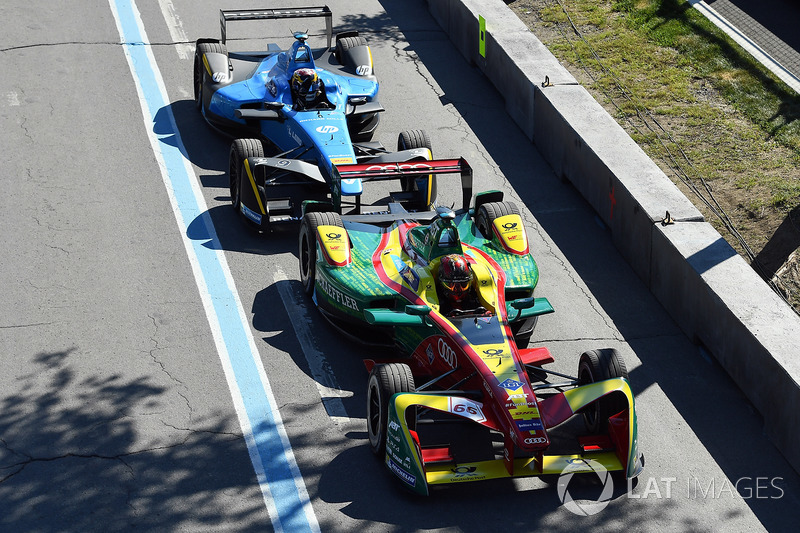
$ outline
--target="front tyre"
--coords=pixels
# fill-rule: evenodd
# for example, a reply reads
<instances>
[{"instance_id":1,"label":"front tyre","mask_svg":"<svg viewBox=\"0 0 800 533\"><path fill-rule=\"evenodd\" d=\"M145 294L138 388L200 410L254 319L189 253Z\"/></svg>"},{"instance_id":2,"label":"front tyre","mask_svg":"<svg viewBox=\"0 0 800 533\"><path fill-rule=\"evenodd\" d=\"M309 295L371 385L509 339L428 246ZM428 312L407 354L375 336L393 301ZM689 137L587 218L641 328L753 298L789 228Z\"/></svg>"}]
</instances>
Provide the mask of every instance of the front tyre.
<instances>
[{"instance_id":1,"label":"front tyre","mask_svg":"<svg viewBox=\"0 0 800 533\"><path fill-rule=\"evenodd\" d=\"M264 157L264 150L261 141L257 139L235 139L232 144L229 155L229 185L231 201L232 206L238 215L242 217L246 222L252 225L253 223L242 214L241 206L242 200L242 188L244 180L248 179L244 172L243 163L249 157Z\"/></svg>"},{"instance_id":2,"label":"front tyre","mask_svg":"<svg viewBox=\"0 0 800 533\"><path fill-rule=\"evenodd\" d=\"M628 374L626 366L616 350L612 348L605 348L584 352L579 359L578 377L581 385L591 384L613 378L621 377L628 378ZM586 427L589 432L594 434L606 432L608 424L608 418L628 408L627 401L623 395L618 393L612 393L600 398L582 409L583 416Z\"/></svg>"},{"instance_id":3,"label":"front tyre","mask_svg":"<svg viewBox=\"0 0 800 533\"><path fill-rule=\"evenodd\" d=\"M301 223L299 238L299 250L300 276L304 291L307 295L311 295L314 289L316 274L317 248L316 243L317 228L322 225L330 225L345 228L339 214L334 212L310 212L305 215Z\"/></svg>"},{"instance_id":4,"label":"front tyre","mask_svg":"<svg viewBox=\"0 0 800 533\"><path fill-rule=\"evenodd\" d=\"M402 363L376 364L369 374L367 396L367 422L370 447L373 453L381 458L385 453L388 419L389 401L393 394L404 392L415 392L414 380L409 366Z\"/></svg>"},{"instance_id":5,"label":"front tyre","mask_svg":"<svg viewBox=\"0 0 800 533\"><path fill-rule=\"evenodd\" d=\"M194 96L195 106L199 109L203 107L204 91L204 86L206 70L204 59L205 54L212 53L217 53L227 55L227 51L225 45L215 40L199 40L196 44L194 57L193 80Z\"/></svg>"},{"instance_id":6,"label":"front tyre","mask_svg":"<svg viewBox=\"0 0 800 533\"><path fill-rule=\"evenodd\" d=\"M512 202L503 201L501 202L490 202L481 205L476 216L476 226L485 238L491 240L493 235L493 226L494 220L503 216L514 214L521 215L518 207Z\"/></svg>"}]
</instances>

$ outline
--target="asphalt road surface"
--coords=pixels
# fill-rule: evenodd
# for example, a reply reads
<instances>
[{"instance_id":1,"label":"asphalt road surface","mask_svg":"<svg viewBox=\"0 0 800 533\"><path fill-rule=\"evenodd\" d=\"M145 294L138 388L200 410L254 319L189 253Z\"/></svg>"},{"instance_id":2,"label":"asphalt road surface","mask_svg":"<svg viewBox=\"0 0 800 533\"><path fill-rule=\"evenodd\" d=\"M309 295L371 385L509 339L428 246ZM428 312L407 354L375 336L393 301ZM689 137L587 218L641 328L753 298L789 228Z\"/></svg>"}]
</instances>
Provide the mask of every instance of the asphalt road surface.
<instances>
[{"instance_id":1,"label":"asphalt road surface","mask_svg":"<svg viewBox=\"0 0 800 533\"><path fill-rule=\"evenodd\" d=\"M262 237L247 232L230 207L226 171L229 142L206 126L191 102L193 40L219 36L219 9L270 7L258 2L163 0L138 3L138 10L121 0L33 2L9 0L0 5L0 128L3 192L0 196L0 285L4 291L0 315L0 531L301 531L511 531L593 529L599 531L788 531L796 527L800 479L763 434L760 417L710 356L684 336L619 256L601 222L573 189L558 180L507 114L498 92L459 55L420 0L331 1L335 29L359 29L371 44L385 111L377 139L393 148L400 130L423 128L431 135L436 157L465 157L475 169L476 190L499 189L522 207L533 252L542 272L537 294L549 298L557 313L541 318L533 342L548 346L556 358L554 369L574 374L580 352L599 347L617 347L627 363L637 403L640 445L647 467L634 488L615 486L612 500L598 513L580 517L561 504L556 488L537 479L478 483L444 488L423 499L406 493L369 451L365 429L366 373L361 359L375 355L336 334L302 295L298 274L296 226ZM574 479L567 488L577 502L596 501L600 482ZM298 27L277 27L257 43L285 39ZM457 203L460 191L444 185L440 200Z\"/></svg>"}]
</instances>

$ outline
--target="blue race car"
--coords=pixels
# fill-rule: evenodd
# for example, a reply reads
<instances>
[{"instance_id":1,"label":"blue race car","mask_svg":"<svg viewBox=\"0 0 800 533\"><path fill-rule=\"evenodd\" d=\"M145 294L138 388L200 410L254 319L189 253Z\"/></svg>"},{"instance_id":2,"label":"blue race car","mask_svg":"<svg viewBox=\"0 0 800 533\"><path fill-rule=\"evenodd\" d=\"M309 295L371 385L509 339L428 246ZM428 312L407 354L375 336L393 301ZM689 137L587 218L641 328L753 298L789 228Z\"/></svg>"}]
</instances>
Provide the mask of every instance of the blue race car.
<instances>
[{"instance_id":1,"label":"blue race car","mask_svg":"<svg viewBox=\"0 0 800 533\"><path fill-rule=\"evenodd\" d=\"M196 105L211 126L234 139L229 156L229 179L232 205L247 223L264 232L273 224L301 219L303 202L330 204L337 213L349 204L361 209L362 180L358 179L335 179L334 165L365 163L383 164L432 160L430 140L423 130L409 130L399 134L397 152L391 152L378 142L371 142L383 108L377 99L379 85L374 73L371 51L364 38L356 32L337 33L333 48L332 15L328 7L220 11L221 39L199 39L196 44L194 64L194 93ZM325 19L327 47L313 50L307 43L308 32L294 32L294 42L287 51L275 43L268 44L265 51L235 52L227 50L227 22L232 21L290 19L317 17ZM403 202L410 210L427 209L433 205L436 195L435 175L404 181L392 200Z\"/></svg>"}]
</instances>

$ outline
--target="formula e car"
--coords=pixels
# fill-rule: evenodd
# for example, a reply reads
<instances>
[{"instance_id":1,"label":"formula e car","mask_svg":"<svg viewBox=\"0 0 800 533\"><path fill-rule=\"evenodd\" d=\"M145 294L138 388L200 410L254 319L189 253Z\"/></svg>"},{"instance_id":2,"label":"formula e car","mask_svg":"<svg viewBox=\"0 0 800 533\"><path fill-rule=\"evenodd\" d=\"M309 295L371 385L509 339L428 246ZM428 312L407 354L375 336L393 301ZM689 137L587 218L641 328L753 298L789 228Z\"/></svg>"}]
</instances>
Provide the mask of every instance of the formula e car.
<instances>
[{"instance_id":1,"label":"formula e car","mask_svg":"<svg viewBox=\"0 0 800 533\"><path fill-rule=\"evenodd\" d=\"M533 297L539 276L519 210L497 190L477 194L471 209L472 172L465 160L432 160L411 169L396 165L337 165L337 179L358 178L363 180L412 179L420 175L461 175L464 205L456 211L440 206L434 211L411 213L392 203L384 213L349 215L314 210L316 206L308 203L299 234L299 257L302 285L323 315L340 330L359 341L379 347L382 361L365 361L369 372L367 392L367 427L371 449L408 488L425 496L432 485L512 477L553 475L565 472L596 472L599 466L633 478L643 469L643 457L638 453L636 413L624 363L612 348L583 353L576 378L542 368L553 359L546 347L527 348L536 318L554 310L546 298ZM465 312L448 308L437 281L444 256L462 255L470 264L478 307ZM588 434L568 443L565 450L553 452L551 429L582 413ZM485 432L488 445L477 448L443 442L459 426L456 421ZM450 429L444 435L436 433L436 427Z\"/></svg>"},{"instance_id":2,"label":"formula e car","mask_svg":"<svg viewBox=\"0 0 800 533\"><path fill-rule=\"evenodd\" d=\"M272 223L300 220L302 200L326 201L341 211L343 198L359 206L362 192L360 179L345 179L337 182L337 190L332 190L332 167L337 164L430 160L430 140L422 130L410 130L399 135L397 152L392 153L377 142L370 142L383 109L377 98L379 84L374 73L371 51L364 38L356 32L338 33L333 48L332 15L327 7L220 11L221 39L201 38L196 43L193 80L195 103L208 123L217 130L234 138L229 157L229 182L232 205L245 221L260 230L267 230ZM234 52L227 49L227 22L235 21L308 18L319 17L325 20L327 44L326 48L312 49L308 44L309 33L294 31L294 41L288 51L271 42L264 51ZM405 182L406 206L426 209L435 201L436 185Z\"/></svg>"}]
</instances>

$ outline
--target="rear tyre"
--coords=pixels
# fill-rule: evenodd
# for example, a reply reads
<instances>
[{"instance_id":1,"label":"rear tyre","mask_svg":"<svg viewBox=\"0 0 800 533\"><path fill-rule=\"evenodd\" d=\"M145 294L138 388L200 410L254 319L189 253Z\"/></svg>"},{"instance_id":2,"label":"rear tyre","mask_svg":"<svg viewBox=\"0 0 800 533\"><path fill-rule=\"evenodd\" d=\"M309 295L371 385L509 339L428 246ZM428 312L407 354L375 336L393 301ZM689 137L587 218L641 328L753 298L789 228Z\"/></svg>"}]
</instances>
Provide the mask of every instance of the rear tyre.
<instances>
[{"instance_id":1,"label":"rear tyre","mask_svg":"<svg viewBox=\"0 0 800 533\"><path fill-rule=\"evenodd\" d=\"M203 98L206 69L203 60L203 56L208 53L218 53L227 55L227 51L225 45L216 41L207 40L197 41L195 50L193 74L194 99L196 107L199 109L203 107Z\"/></svg>"},{"instance_id":2,"label":"rear tyre","mask_svg":"<svg viewBox=\"0 0 800 533\"><path fill-rule=\"evenodd\" d=\"M257 139L235 139L231 146L229 157L229 186L232 206L238 215L252 227L255 223L243 215L241 210L242 188L246 175L243 165L244 161L249 157L264 157L264 150L261 141ZM262 218L262 226L267 226L264 223ZM268 213L264 216L268 218Z\"/></svg>"},{"instance_id":3,"label":"rear tyre","mask_svg":"<svg viewBox=\"0 0 800 533\"><path fill-rule=\"evenodd\" d=\"M315 286L317 254L316 243L317 228L322 225L330 225L344 228L340 214L333 212L310 212L304 216L301 224L299 236L299 257L301 282L303 286L304 292L308 295L312 294Z\"/></svg>"},{"instance_id":4,"label":"rear tyre","mask_svg":"<svg viewBox=\"0 0 800 533\"><path fill-rule=\"evenodd\" d=\"M416 178L410 177L401 179L401 190L404 192L418 192L411 204L411 209L428 209L435 201L437 193L437 179L435 175L430 175L426 178ZM400 133L398 137L397 148L398 151L420 148L427 148L433 157L432 145L428 134L423 130L408 130ZM431 193L430 202L427 201L427 188L431 186Z\"/></svg>"},{"instance_id":5,"label":"rear tyre","mask_svg":"<svg viewBox=\"0 0 800 533\"><path fill-rule=\"evenodd\" d=\"M493 233L493 224L495 219L512 214L521 214L515 203L504 201L502 202L490 202L481 205L476 216L476 226L486 239L492 239Z\"/></svg>"},{"instance_id":6,"label":"rear tyre","mask_svg":"<svg viewBox=\"0 0 800 533\"><path fill-rule=\"evenodd\" d=\"M591 384L612 378L621 377L628 378L627 368L616 350L612 348L605 348L585 352L580 356L578 371L578 377L581 385ZM618 393L612 393L601 398L581 410L587 430L591 433L604 433L608 425L608 418L622 411L628 407L625 397Z\"/></svg>"},{"instance_id":7,"label":"rear tyre","mask_svg":"<svg viewBox=\"0 0 800 533\"><path fill-rule=\"evenodd\" d=\"M389 401L393 394L403 392L415 392L414 379L409 366L401 363L391 363L375 365L369 375L367 395L367 422L370 447L375 455L381 457L385 454L388 418Z\"/></svg>"}]
</instances>

